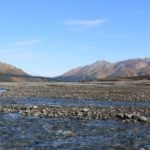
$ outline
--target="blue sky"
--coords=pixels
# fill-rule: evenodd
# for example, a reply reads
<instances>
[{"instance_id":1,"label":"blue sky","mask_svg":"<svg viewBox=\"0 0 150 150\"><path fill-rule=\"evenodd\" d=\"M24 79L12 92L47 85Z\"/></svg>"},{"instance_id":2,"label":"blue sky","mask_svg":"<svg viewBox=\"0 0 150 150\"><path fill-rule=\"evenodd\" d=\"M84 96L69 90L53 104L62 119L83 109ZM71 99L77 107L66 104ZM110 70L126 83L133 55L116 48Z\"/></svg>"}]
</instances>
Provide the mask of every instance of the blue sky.
<instances>
[{"instance_id":1,"label":"blue sky","mask_svg":"<svg viewBox=\"0 0 150 150\"><path fill-rule=\"evenodd\" d=\"M57 76L67 71L72 68L93 63L98 60L106 60L111 62L115 62L124 59L142 57L140 58L150 57L150 0L5 0L0 2L0 61L14 65L23 69L27 72L33 75L52 76Z\"/></svg>"}]
</instances>

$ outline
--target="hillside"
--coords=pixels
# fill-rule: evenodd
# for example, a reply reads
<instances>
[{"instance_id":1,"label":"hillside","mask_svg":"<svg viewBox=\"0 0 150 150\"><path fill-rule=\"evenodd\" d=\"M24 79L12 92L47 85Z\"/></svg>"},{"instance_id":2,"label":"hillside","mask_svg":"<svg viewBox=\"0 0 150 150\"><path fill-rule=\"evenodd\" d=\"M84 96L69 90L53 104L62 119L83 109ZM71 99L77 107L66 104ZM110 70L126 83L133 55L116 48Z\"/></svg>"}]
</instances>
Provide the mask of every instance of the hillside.
<instances>
[{"instance_id":1,"label":"hillside","mask_svg":"<svg viewBox=\"0 0 150 150\"><path fill-rule=\"evenodd\" d=\"M118 62L114 63L112 63L105 61L98 61L90 65L88 65L81 67L76 68L69 71L62 75L63 76L58 77L59 80L70 81L74 81L89 80L102 79L107 78L111 79L109 78L127 77L133 77L150 75L150 58L146 58L142 59L138 58L136 59L131 59Z\"/></svg>"},{"instance_id":2,"label":"hillside","mask_svg":"<svg viewBox=\"0 0 150 150\"><path fill-rule=\"evenodd\" d=\"M39 77L35 76L31 76L26 73L21 69L19 68L15 68L17 67L4 63L0 62L0 82L44 82L53 81L53 79L51 78Z\"/></svg>"},{"instance_id":3,"label":"hillside","mask_svg":"<svg viewBox=\"0 0 150 150\"><path fill-rule=\"evenodd\" d=\"M26 73L21 69L17 68L14 66L4 63L0 62L0 73L4 74L17 75L27 75L27 73Z\"/></svg>"}]
</instances>

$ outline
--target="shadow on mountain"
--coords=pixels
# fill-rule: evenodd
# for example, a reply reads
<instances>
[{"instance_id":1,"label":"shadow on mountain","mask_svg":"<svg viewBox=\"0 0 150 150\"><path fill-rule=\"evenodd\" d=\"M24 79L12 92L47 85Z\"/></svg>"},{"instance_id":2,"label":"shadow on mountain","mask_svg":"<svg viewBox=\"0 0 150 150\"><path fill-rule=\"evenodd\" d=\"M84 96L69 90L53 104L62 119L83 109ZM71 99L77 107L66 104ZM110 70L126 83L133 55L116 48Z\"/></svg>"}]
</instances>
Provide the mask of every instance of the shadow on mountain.
<instances>
[{"instance_id":1,"label":"shadow on mountain","mask_svg":"<svg viewBox=\"0 0 150 150\"><path fill-rule=\"evenodd\" d=\"M45 82L56 81L54 79L50 78L36 76L24 75L20 75L8 74L0 73L0 82Z\"/></svg>"}]
</instances>

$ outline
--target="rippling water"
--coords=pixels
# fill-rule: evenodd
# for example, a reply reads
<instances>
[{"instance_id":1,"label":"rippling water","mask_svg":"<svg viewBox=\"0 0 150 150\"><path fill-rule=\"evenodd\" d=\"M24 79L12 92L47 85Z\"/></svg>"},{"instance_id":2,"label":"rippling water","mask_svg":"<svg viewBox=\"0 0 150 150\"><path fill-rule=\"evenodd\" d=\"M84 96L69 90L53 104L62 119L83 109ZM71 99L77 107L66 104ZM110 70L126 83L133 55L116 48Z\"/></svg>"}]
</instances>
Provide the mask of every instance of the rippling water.
<instances>
[{"instance_id":1,"label":"rippling water","mask_svg":"<svg viewBox=\"0 0 150 150\"><path fill-rule=\"evenodd\" d=\"M63 150L69 149L67 150L74 149L110 149L137 149L141 148L150 149L150 126L146 125L128 124L123 123L114 121L103 121L99 120L88 121L68 119L54 119L42 118L27 116L23 116L17 113L0 113L0 149L11 149L15 148L22 149L28 149L32 148L39 149L59 149Z\"/></svg>"},{"instance_id":2,"label":"rippling water","mask_svg":"<svg viewBox=\"0 0 150 150\"><path fill-rule=\"evenodd\" d=\"M138 102L116 101L107 101L89 100L71 99L56 99L40 97L35 97L37 98L23 98L17 99L11 98L13 99L8 99L0 98L0 103L3 104L21 104L29 106L32 105L39 105L56 106L69 106L67 107L76 106L74 107L83 106L88 106L105 107L112 107L110 106L117 107L121 107L121 106L125 107L129 106L140 107L150 107L150 102Z\"/></svg>"},{"instance_id":3,"label":"rippling water","mask_svg":"<svg viewBox=\"0 0 150 150\"><path fill-rule=\"evenodd\" d=\"M0 113L0 149L9 149L13 150L20 149L40 149L47 149L74 150L79 149L83 150L88 149L92 150L93 149L115 150L132 149L150 150L150 126L145 124L130 124L124 123L117 121L112 121L94 120L90 121L70 119L66 118L64 119L60 119L42 118L30 116L24 116L18 113ZM52 99L40 97L33 98L29 97L19 98L21 99L15 98L0 98L0 104L21 104L29 106L30 105L37 105L60 106L74 106L76 107L81 106L85 106L110 107L123 107L131 106L138 107L150 107L150 102L133 102L111 101L83 100L75 99ZM4 90L0 90L0 93L5 92Z\"/></svg>"},{"instance_id":4,"label":"rippling water","mask_svg":"<svg viewBox=\"0 0 150 150\"><path fill-rule=\"evenodd\" d=\"M1 94L7 91L4 89L0 89L0 94Z\"/></svg>"}]
</instances>

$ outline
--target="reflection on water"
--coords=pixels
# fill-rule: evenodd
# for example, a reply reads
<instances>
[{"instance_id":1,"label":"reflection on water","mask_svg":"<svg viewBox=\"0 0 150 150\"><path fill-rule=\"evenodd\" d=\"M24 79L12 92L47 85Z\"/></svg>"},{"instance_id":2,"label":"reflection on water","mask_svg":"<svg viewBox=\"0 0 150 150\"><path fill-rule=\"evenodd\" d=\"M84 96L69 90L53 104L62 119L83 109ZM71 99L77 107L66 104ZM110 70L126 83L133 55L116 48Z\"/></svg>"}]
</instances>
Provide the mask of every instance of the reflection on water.
<instances>
[{"instance_id":1,"label":"reflection on water","mask_svg":"<svg viewBox=\"0 0 150 150\"><path fill-rule=\"evenodd\" d=\"M42 118L27 116L23 116L19 114L15 113L5 113L7 114L0 113L0 149L21 148L27 148L25 149L33 148L37 148L60 149L64 150L65 149L124 149L128 148L129 149L150 148L150 126L146 125L130 124L125 124L120 122L112 121L101 121L95 120L91 121L87 121L68 119L54 119Z\"/></svg>"},{"instance_id":2,"label":"reflection on water","mask_svg":"<svg viewBox=\"0 0 150 150\"><path fill-rule=\"evenodd\" d=\"M1 94L7 91L4 89L0 89L0 94Z\"/></svg>"}]
</instances>

